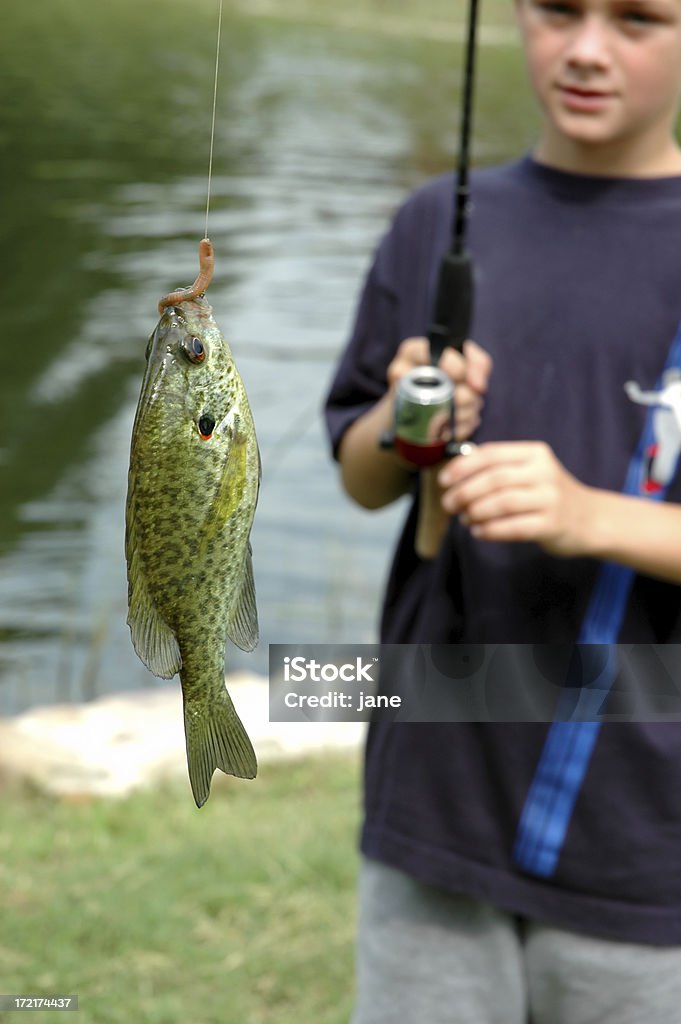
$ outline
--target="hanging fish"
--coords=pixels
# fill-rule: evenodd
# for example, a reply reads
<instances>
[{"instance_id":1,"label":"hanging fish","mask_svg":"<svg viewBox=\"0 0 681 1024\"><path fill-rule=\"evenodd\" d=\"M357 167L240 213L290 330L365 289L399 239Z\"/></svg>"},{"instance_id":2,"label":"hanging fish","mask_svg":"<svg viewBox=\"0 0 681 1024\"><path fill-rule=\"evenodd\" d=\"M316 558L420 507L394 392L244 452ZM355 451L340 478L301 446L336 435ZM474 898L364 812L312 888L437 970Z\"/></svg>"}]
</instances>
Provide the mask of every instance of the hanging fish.
<instances>
[{"instance_id":1,"label":"hanging fish","mask_svg":"<svg viewBox=\"0 0 681 1024\"><path fill-rule=\"evenodd\" d=\"M166 679L180 672L189 777L197 807L205 804L215 768L242 778L254 778L257 771L255 752L224 684L224 649L226 635L242 650L253 651L259 639L250 536L262 470L253 421L245 389L227 344L203 295L213 277L214 255L209 239L200 242L200 272L193 286L166 295L159 303L160 319L150 339L146 355L147 363L132 433L126 514L126 554L128 570L129 624L135 651L152 673Z\"/></svg>"}]
</instances>

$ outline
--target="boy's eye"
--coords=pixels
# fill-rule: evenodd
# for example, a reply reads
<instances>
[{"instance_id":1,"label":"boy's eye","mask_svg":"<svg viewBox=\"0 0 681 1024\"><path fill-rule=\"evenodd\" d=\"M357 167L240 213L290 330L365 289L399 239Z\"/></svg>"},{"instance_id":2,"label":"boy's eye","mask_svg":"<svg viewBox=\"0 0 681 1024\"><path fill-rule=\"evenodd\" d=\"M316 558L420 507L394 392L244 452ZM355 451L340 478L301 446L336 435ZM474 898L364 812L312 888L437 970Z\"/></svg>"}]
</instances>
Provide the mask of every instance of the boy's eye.
<instances>
[{"instance_id":1,"label":"boy's eye","mask_svg":"<svg viewBox=\"0 0 681 1024\"><path fill-rule=\"evenodd\" d=\"M656 19L650 12L643 9L632 8L623 11L621 17L627 21L636 24L646 24L653 23Z\"/></svg>"},{"instance_id":2,"label":"boy's eye","mask_svg":"<svg viewBox=\"0 0 681 1024\"><path fill-rule=\"evenodd\" d=\"M659 5L655 5L636 3L630 3L621 5L618 13L623 22L633 27L654 25L664 23L668 18L668 13Z\"/></svg>"},{"instance_id":3,"label":"boy's eye","mask_svg":"<svg viewBox=\"0 0 681 1024\"><path fill-rule=\"evenodd\" d=\"M539 10L548 15L565 18L573 16L577 10L575 3L567 2L564 0L535 0L535 5Z\"/></svg>"},{"instance_id":4,"label":"boy's eye","mask_svg":"<svg viewBox=\"0 0 681 1024\"><path fill-rule=\"evenodd\" d=\"M616 1L610 5L610 17L619 20L632 27L653 25L665 21L667 17L662 7L639 0L624 0L623 4ZM581 15L583 8L581 0L533 0L533 6L543 14L553 19L565 20L577 18Z\"/></svg>"}]
</instances>

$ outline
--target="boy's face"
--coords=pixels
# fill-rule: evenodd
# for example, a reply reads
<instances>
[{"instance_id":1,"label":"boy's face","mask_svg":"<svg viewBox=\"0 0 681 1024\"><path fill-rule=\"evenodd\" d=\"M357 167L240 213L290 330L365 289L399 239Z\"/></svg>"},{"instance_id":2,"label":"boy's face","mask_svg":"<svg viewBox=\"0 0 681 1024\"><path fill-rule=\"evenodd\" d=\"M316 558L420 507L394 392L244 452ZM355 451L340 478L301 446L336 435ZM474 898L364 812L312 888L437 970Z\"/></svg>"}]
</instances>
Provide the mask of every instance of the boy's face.
<instances>
[{"instance_id":1,"label":"boy's face","mask_svg":"<svg viewBox=\"0 0 681 1024\"><path fill-rule=\"evenodd\" d=\"M681 0L515 0L531 80L545 113L545 140L558 146L567 142L593 150L615 144L643 141L650 151L656 144L669 146L681 91Z\"/></svg>"}]
</instances>

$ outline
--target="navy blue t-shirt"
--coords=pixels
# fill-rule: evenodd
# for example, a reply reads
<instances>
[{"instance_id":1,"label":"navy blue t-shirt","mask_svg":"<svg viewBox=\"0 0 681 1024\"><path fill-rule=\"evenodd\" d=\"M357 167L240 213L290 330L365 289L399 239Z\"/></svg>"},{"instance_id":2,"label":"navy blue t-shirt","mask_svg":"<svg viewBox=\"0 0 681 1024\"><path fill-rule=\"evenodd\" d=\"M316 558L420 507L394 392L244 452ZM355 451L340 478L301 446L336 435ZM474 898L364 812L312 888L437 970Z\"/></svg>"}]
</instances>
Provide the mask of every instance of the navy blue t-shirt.
<instances>
[{"instance_id":1,"label":"navy blue t-shirt","mask_svg":"<svg viewBox=\"0 0 681 1024\"><path fill-rule=\"evenodd\" d=\"M571 175L527 159L473 174L469 242L475 268L475 310L471 336L493 356L494 366L477 440L540 440L548 442L565 467L585 484L621 491L650 410L631 399L624 385L633 380L644 392L656 389L681 322L681 178L617 179ZM681 944L681 723L605 724L595 733L552 871L534 872L518 857L519 831L539 768L555 738L545 724L411 724L382 721L371 724L366 755L363 851L426 882L486 899L510 911L604 937L657 944ZM381 638L386 643L575 643L602 567L595 559L555 559L535 545L478 543L454 518L436 560L422 563L413 550L418 498L414 499L395 555L384 602ZM346 428L386 392L386 369L402 339L428 333L439 262L449 243L454 183L449 175L429 182L407 199L378 248L362 294L352 337L340 363L327 402L327 421L335 452ZM622 643L681 643L681 587L636 575L629 593L617 638ZM651 444L640 484L642 496L654 492L656 446ZM681 473L667 471L666 500L681 503ZM558 756L557 771L568 771Z\"/></svg>"}]
</instances>

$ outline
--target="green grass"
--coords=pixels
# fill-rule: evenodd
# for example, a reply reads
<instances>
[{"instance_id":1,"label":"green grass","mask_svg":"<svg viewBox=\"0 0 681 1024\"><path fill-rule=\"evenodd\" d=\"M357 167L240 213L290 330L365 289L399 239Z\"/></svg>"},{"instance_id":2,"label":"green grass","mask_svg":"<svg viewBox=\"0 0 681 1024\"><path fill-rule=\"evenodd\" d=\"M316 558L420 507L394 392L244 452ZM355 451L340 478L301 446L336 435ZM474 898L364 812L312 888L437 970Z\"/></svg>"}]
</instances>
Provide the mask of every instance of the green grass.
<instances>
[{"instance_id":1,"label":"green grass","mask_svg":"<svg viewBox=\"0 0 681 1024\"><path fill-rule=\"evenodd\" d=\"M466 21L468 5L462 0L455 2L451 0L345 0L342 6L329 0L290 0L285 6L274 0L225 0L225 9L238 11L244 14L323 24L355 25L358 29L391 32L407 31L414 35L429 35L433 26L445 27L459 25ZM480 5L480 24L507 27L514 23L513 0L485 0Z\"/></svg>"},{"instance_id":2,"label":"green grass","mask_svg":"<svg viewBox=\"0 0 681 1024\"><path fill-rule=\"evenodd\" d=\"M340 1024L349 1018L353 995L354 896L359 791L356 759L321 758L263 767L255 783L215 779L211 799L199 813L186 786L174 786L134 795L121 801L62 802L25 792L3 792L0 848L0 992L79 995L79 1023L139 1021L148 1024L271 1024ZM42 1021L74 1019L46 1010L37 1018ZM0 1013L3 1023L17 1017Z\"/></svg>"}]
</instances>

